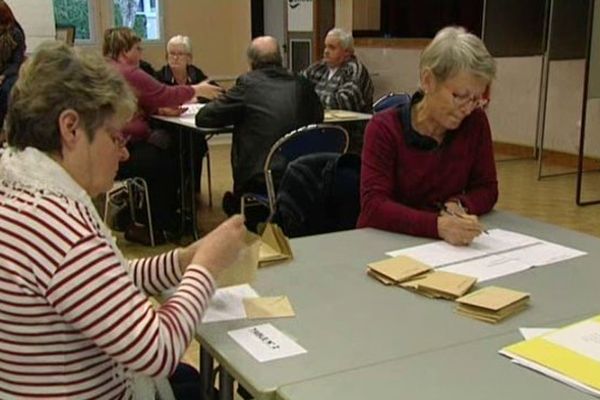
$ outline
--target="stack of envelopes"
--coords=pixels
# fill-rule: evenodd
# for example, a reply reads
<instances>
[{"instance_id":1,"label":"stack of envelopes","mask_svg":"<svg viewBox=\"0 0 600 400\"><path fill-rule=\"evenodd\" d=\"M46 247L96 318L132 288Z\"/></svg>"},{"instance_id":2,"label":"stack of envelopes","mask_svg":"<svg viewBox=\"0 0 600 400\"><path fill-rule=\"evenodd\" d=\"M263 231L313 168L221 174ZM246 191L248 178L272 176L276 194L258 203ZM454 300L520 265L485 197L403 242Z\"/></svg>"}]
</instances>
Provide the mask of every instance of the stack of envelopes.
<instances>
[{"instance_id":1,"label":"stack of envelopes","mask_svg":"<svg viewBox=\"0 0 600 400\"><path fill-rule=\"evenodd\" d=\"M418 276L411 280L401 283L400 286L407 289L431 298L440 298L449 300L453 300L462 296L469 291L472 286L476 283L477 279L472 277L443 271L432 271L425 274Z\"/></svg>"},{"instance_id":2,"label":"stack of envelopes","mask_svg":"<svg viewBox=\"0 0 600 400\"><path fill-rule=\"evenodd\" d=\"M456 300L457 304L456 313L487 322L496 323L508 317L521 311L527 307L530 296L529 293L521 292L504 288L491 286L479 290L462 297Z\"/></svg>"},{"instance_id":3,"label":"stack of envelopes","mask_svg":"<svg viewBox=\"0 0 600 400\"><path fill-rule=\"evenodd\" d=\"M414 278L431 270L431 267L407 256L399 256L368 264L367 274L386 285L396 285Z\"/></svg>"}]
</instances>

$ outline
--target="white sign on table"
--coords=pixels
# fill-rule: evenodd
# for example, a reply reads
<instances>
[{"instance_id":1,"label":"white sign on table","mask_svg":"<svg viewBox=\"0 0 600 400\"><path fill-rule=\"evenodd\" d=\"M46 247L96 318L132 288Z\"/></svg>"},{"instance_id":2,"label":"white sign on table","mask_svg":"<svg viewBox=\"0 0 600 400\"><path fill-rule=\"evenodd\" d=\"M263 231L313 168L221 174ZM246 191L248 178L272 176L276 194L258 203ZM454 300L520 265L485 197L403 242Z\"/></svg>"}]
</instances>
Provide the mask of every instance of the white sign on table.
<instances>
[{"instance_id":1,"label":"white sign on table","mask_svg":"<svg viewBox=\"0 0 600 400\"><path fill-rule=\"evenodd\" d=\"M302 347L271 324L264 324L253 326L231 331L227 334L259 362L264 362L293 356L305 353L308 351Z\"/></svg>"}]
</instances>

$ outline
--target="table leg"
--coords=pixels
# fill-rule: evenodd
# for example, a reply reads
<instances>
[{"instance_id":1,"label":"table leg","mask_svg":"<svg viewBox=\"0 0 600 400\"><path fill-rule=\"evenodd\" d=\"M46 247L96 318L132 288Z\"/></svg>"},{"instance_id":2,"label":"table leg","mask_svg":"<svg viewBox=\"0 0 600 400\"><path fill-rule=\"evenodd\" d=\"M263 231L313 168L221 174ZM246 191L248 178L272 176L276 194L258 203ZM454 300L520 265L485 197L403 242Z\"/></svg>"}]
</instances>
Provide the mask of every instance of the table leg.
<instances>
[{"instance_id":1,"label":"table leg","mask_svg":"<svg viewBox=\"0 0 600 400\"><path fill-rule=\"evenodd\" d=\"M234 394L233 385L234 381L230 374L225 370L222 366L219 373L219 400L232 400Z\"/></svg>"},{"instance_id":2,"label":"table leg","mask_svg":"<svg viewBox=\"0 0 600 400\"><path fill-rule=\"evenodd\" d=\"M196 194L195 175L195 162L197 162L195 157L196 151L194 147L194 137L193 139L194 132L188 132L189 153L189 157L190 163L189 162L190 174L190 202L192 233L195 241L200 238L197 225L197 220L196 211L197 213L195 194Z\"/></svg>"},{"instance_id":3,"label":"table leg","mask_svg":"<svg viewBox=\"0 0 600 400\"><path fill-rule=\"evenodd\" d=\"M185 234L186 214L185 212L186 208L186 196L187 198L186 178L185 167L186 169L185 157L186 145L185 147L186 134L185 130L179 126L178 130L179 154L180 190L180 231L183 236Z\"/></svg>"},{"instance_id":4,"label":"table leg","mask_svg":"<svg viewBox=\"0 0 600 400\"><path fill-rule=\"evenodd\" d=\"M201 386L204 391L204 399L213 399L214 392L213 375L213 358L208 351L207 351L200 345L200 376Z\"/></svg>"}]
</instances>

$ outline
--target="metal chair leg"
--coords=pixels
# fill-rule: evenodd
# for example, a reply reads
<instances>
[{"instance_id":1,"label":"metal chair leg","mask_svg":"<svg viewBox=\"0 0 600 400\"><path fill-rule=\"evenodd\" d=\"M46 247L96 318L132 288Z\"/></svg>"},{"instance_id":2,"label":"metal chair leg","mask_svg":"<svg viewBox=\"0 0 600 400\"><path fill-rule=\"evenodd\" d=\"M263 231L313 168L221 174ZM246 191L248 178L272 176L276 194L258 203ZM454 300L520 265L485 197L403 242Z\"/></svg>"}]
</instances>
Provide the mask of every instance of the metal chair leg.
<instances>
[{"instance_id":1,"label":"metal chair leg","mask_svg":"<svg viewBox=\"0 0 600 400\"><path fill-rule=\"evenodd\" d=\"M211 170L210 153L210 149L209 151L208 147L205 155L206 161L207 179L208 189L209 203L209 207L212 207L213 203L212 202L212 187Z\"/></svg>"}]
</instances>

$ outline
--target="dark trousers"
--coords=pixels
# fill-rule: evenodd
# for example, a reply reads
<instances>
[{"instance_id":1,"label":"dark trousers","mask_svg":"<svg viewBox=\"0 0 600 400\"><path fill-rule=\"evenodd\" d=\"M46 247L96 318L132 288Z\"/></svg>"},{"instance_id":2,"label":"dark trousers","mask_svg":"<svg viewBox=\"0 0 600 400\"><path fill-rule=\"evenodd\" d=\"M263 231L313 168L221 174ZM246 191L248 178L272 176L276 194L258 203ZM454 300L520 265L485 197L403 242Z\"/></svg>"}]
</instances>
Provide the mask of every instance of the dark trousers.
<instances>
[{"instance_id":1,"label":"dark trousers","mask_svg":"<svg viewBox=\"0 0 600 400\"><path fill-rule=\"evenodd\" d=\"M177 400L193 400L201 399L201 395L203 392L200 382L200 376L198 371L190 365L184 363L180 363L173 374L168 378L172 389Z\"/></svg>"},{"instance_id":2,"label":"dark trousers","mask_svg":"<svg viewBox=\"0 0 600 400\"><path fill-rule=\"evenodd\" d=\"M130 155L129 159L120 165L119 172L117 178L122 179L133 177L142 177L146 182L148 187L154 230L159 231L164 229L171 230L176 230L178 221L176 214L179 205L177 191L179 184L179 171L177 158L172 145L165 149L147 142L136 142L128 144L128 148Z\"/></svg>"}]
</instances>

